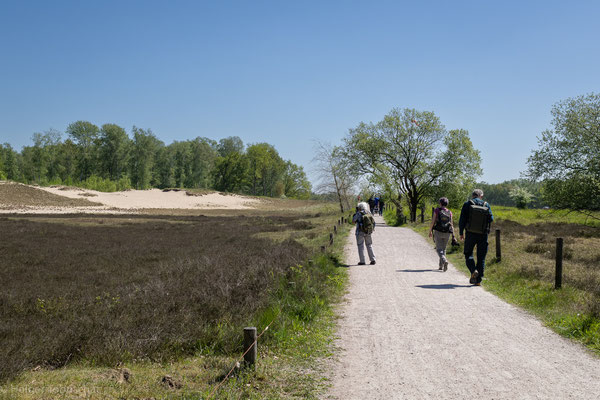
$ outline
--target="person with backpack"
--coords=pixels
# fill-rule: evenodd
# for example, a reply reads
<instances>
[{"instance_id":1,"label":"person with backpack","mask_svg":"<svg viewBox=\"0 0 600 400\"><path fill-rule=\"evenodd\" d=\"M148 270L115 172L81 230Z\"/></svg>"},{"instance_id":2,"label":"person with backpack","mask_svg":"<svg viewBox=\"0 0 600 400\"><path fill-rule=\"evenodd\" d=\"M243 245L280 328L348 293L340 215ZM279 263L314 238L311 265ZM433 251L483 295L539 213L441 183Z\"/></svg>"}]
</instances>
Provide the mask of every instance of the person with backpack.
<instances>
[{"instance_id":1,"label":"person with backpack","mask_svg":"<svg viewBox=\"0 0 600 400\"><path fill-rule=\"evenodd\" d=\"M459 227L460 239L464 241L464 253L467 267L471 274L469 283L479 286L484 276L485 260L488 249L488 236L493 219L493 215L489 204L483 200L483 191L480 189L474 189L472 195L472 199L463 204L459 221ZM477 248L477 262L475 263L473 256L475 245ZM466 231L466 238L463 232Z\"/></svg>"},{"instance_id":2,"label":"person with backpack","mask_svg":"<svg viewBox=\"0 0 600 400\"><path fill-rule=\"evenodd\" d=\"M433 236L439 258L439 270L447 271L448 263L446 256L446 249L448 242L454 231L453 218L452 212L447 207L450 201L445 197L439 198L439 207L434 210L432 221L430 228L429 235L430 239Z\"/></svg>"},{"instance_id":3,"label":"person with backpack","mask_svg":"<svg viewBox=\"0 0 600 400\"><path fill-rule=\"evenodd\" d=\"M356 212L353 217L352 222L356 224L356 229L355 233L357 242L359 257L359 261L358 265L365 265L364 247L365 243L370 261L370 265L376 265L376 260L372 246L372 239L371 235L375 228L375 221L369 209L369 205L365 202L359 202L356 208Z\"/></svg>"}]
</instances>

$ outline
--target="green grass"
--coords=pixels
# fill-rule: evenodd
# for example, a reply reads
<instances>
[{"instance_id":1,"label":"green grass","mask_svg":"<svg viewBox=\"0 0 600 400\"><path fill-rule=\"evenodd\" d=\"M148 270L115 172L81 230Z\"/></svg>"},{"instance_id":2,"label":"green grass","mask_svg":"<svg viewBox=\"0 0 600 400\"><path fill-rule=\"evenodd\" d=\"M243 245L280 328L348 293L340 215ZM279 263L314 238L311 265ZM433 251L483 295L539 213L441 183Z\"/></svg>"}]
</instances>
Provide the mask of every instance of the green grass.
<instances>
[{"instance_id":1,"label":"green grass","mask_svg":"<svg viewBox=\"0 0 600 400\"><path fill-rule=\"evenodd\" d=\"M109 296L100 295L103 312L121 327L110 331L81 331L87 335L96 335L97 341L77 347L92 353L66 355L56 363L30 363L0 388L0 398L36 399L41 398L86 398L86 393L94 398L207 398L241 354L242 327L255 325L260 332L267 324L273 323L260 339L257 371L237 370L214 394L214 398L317 398L327 385L319 360L330 355L334 317L332 306L340 297L347 280L347 269L339 268L345 239L351 225L340 225L333 244L322 254L319 247L326 243L339 217L334 207L320 207L320 212L306 215L303 207L313 210L317 207L312 201L301 207L298 203L278 217L274 210L248 216L234 215L220 218L179 216L73 217L48 216L7 218L2 222L14 225L14 243L23 243L24 235L44 234L48 236L73 234L73 254L63 256L67 261L63 269L72 264L71 257L84 257L92 248L76 246L77 238L88 240L102 248L113 248L100 245L102 240L130 240L132 252L124 262L132 266L159 263L159 273L118 275L127 268L115 268ZM274 251L278 248L305 248L307 255L295 263L274 268L266 264L265 275L255 282L268 284L267 295L252 299L256 306L224 302L216 297L200 308L189 307L184 295L178 302L176 294L189 292L190 284L205 279L193 276L198 269L186 269L176 260L199 258L194 252L202 248L188 243L188 236L195 237L205 223L210 227L221 245L220 252L235 257L235 252L228 248L228 237L235 238L234 245L244 244L236 235L244 234L280 263L286 261L287 253ZM58 301L61 296L39 295L40 286L33 285L28 291L21 290L17 279L11 293L32 295L34 315L45 319L60 318L60 310L68 310L70 317L63 324L80 317L73 303L75 292ZM165 286L158 294L165 301L138 309L126 293L119 293L119 284L145 286L140 282L147 277ZM176 329L162 339L157 356L143 356L154 350L133 339L139 334L160 333L150 328L163 323ZM43 257L53 257L55 242L44 242L40 252L33 249L24 253L43 266ZM179 288L168 289L169 283L169 264L186 274ZM252 271L236 271L231 264L218 269L240 279ZM181 387L174 389L161 384L161 378L169 374ZM26 357L15 340L16 352L4 355L18 361ZM226 228L238 226L243 221L256 227L249 232ZM72 345L71 337L46 331L46 335L56 336L52 343L66 340ZM123 382L118 371L126 367L132 373L129 382ZM151 310L154 314L148 323L140 325L134 318L143 317ZM10 297L0 299L6 313L13 309ZM205 293L221 293L226 281ZM149 244L156 234L169 242ZM152 254L139 253L138 261L136 249L153 248ZM244 319L234 318L236 308L248 315ZM47 346L47 339L37 338L41 351ZM124 341L111 340L115 337L130 338L131 347ZM94 290L86 289L78 296L95 295ZM4 243L4 254L14 248L11 243ZM84 275L75 280L72 284L86 283ZM36 341L28 341L31 350L37 349ZM216 318L220 303L224 318ZM131 332L123 331L130 325L139 327ZM171 304L164 295L175 296ZM110 316L117 309L119 316ZM90 234L99 229L100 235ZM289 247L290 240L297 244ZM110 357L103 356L106 349Z\"/></svg>"},{"instance_id":2,"label":"green grass","mask_svg":"<svg viewBox=\"0 0 600 400\"><path fill-rule=\"evenodd\" d=\"M520 210L508 207L492 207L496 218L489 239L490 244L483 287L503 299L528 311L536 316L557 333L581 343L600 356L600 229L588 226L590 221L574 213L559 213L540 210ZM562 290L554 290L554 273L555 261L554 254L555 238L560 235L565 239L565 254ZM462 247L455 249L449 248L449 260L468 277L469 273L466 267ZM495 228L502 231L502 260L498 262L495 256ZM422 235L427 236L429 227L429 223L408 225Z\"/></svg>"}]
</instances>

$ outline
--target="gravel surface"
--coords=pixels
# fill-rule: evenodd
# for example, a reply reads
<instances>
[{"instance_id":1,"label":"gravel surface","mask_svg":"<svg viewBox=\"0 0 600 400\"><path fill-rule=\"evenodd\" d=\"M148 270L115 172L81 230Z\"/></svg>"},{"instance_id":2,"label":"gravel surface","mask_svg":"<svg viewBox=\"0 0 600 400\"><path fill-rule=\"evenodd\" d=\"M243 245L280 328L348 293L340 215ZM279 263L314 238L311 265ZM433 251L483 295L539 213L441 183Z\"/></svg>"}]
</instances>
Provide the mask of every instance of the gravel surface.
<instances>
[{"instance_id":1,"label":"gravel surface","mask_svg":"<svg viewBox=\"0 0 600 400\"><path fill-rule=\"evenodd\" d=\"M354 235L350 235L346 249L347 261L350 265L350 289L342 306L336 345L340 348L332 368L332 388L325 398L356 399L600 399L600 360L579 345L561 337L542 325L537 319L485 291L484 287L470 286L466 276L450 265L447 272L438 271L438 260L432 243L410 229L384 226L382 218L376 217L378 225L373 237L377 265L357 266L358 258Z\"/></svg>"}]
</instances>

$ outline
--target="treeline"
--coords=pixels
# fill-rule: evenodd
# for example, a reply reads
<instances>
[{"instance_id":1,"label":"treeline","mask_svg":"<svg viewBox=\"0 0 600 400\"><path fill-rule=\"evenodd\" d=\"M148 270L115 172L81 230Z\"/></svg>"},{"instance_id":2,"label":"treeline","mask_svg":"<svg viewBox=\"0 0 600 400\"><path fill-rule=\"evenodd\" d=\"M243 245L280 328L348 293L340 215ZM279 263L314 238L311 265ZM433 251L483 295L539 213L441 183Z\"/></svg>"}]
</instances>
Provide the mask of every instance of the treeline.
<instances>
[{"instance_id":1,"label":"treeline","mask_svg":"<svg viewBox=\"0 0 600 400\"><path fill-rule=\"evenodd\" d=\"M217 141L202 137L184 141L175 141L167 146L150 131L133 126L130 136L120 125L106 124L99 127L87 121L76 121L67 127L65 141L62 133L52 129L43 133L35 133L32 138L33 145L24 147L21 152L16 152L7 142L0 146L0 179L44 185L57 184L79 186L106 191L124 190L130 188L142 189L155 188L201 188L222 191L275 197L284 196L298 198L310 198L311 186L302 167L282 158L274 147L267 143L259 143L246 146L239 137L229 137Z\"/></svg>"},{"instance_id":2,"label":"treeline","mask_svg":"<svg viewBox=\"0 0 600 400\"><path fill-rule=\"evenodd\" d=\"M543 186L543 182L537 182L525 179L515 179L496 184L490 184L483 182L474 185L484 191L486 201L490 202L490 204L523 208L541 208L548 205L548 201L544 198L542 190Z\"/></svg>"}]
</instances>

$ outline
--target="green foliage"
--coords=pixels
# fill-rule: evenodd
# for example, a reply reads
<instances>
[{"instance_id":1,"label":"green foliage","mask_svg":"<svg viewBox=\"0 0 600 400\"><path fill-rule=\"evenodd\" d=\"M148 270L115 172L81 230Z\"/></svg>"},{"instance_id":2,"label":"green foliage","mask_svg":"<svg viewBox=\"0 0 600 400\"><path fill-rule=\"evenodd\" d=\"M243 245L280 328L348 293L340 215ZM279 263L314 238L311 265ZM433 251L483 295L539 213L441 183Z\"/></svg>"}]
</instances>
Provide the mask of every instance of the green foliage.
<instances>
[{"instance_id":1,"label":"green foliage","mask_svg":"<svg viewBox=\"0 0 600 400\"><path fill-rule=\"evenodd\" d=\"M400 197L405 196L409 207L411 221L415 221L419 207L424 199L433 196L437 185L439 190L449 191L456 185L459 196L481 171L479 167L480 160L479 153L473 147L466 130L454 130L448 133L437 116L432 112L409 109L392 109L381 122L367 124L362 122L355 128L350 130L349 134L345 139L347 158L357 173L370 174L379 185L385 188L389 198L400 208Z\"/></svg>"},{"instance_id":2,"label":"green foliage","mask_svg":"<svg viewBox=\"0 0 600 400\"><path fill-rule=\"evenodd\" d=\"M552 123L553 129L544 131L538 140L539 148L532 153L528 160L528 169L527 174L534 179L544 180L544 198L555 208L592 211L600 209L600 94L591 94L568 99L555 104L552 110L553 119Z\"/></svg>"},{"instance_id":3,"label":"green foliage","mask_svg":"<svg viewBox=\"0 0 600 400\"><path fill-rule=\"evenodd\" d=\"M509 195L515 203L517 208L521 209L525 209L530 202L533 198L533 194L532 194L526 189L522 187L517 186L510 190Z\"/></svg>"},{"instance_id":4,"label":"green foliage","mask_svg":"<svg viewBox=\"0 0 600 400\"><path fill-rule=\"evenodd\" d=\"M484 182L477 183L473 186L483 190L486 201L493 205L509 206L512 207L516 206L515 200L511 197L510 192L516 188L522 188L532 195L527 203L528 207L536 208L540 208L547 204L543 202L542 193L542 184L540 183L525 179L515 179L496 184L488 184Z\"/></svg>"}]
</instances>

